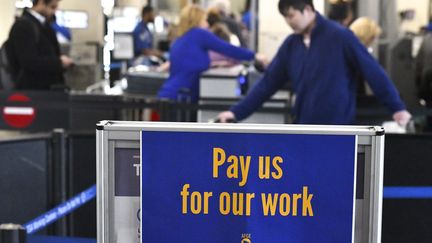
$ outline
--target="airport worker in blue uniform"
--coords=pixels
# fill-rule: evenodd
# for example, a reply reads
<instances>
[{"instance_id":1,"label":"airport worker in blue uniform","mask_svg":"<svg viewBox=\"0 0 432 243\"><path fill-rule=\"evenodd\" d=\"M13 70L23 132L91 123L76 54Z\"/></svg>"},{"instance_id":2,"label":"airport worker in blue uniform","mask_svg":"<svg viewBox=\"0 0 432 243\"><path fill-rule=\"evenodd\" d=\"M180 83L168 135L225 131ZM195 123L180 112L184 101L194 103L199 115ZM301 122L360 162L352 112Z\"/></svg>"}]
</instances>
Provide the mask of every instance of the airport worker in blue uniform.
<instances>
[{"instance_id":1,"label":"airport worker in blue uniform","mask_svg":"<svg viewBox=\"0 0 432 243\"><path fill-rule=\"evenodd\" d=\"M152 6L148 5L142 8L141 15L141 20L136 26L133 31L134 47L134 53L135 57L142 56L149 56L153 55L154 56L161 57L162 53L156 49L153 48L153 34L150 30L148 26L149 23L153 23L155 18L154 10Z\"/></svg>"},{"instance_id":2,"label":"airport worker in blue uniform","mask_svg":"<svg viewBox=\"0 0 432 243\"><path fill-rule=\"evenodd\" d=\"M230 120L241 120L247 117L256 110L279 89L289 81L296 97L292 113L294 123L303 124L340 124L347 125L355 123L356 109L356 81L355 76L358 71L368 82L378 100L384 104L392 114L394 120L403 126L409 122L411 115L406 109L397 90L385 72L350 30L321 16L314 8L312 0L279 0L279 10L294 33L286 38L272 62L268 67L263 77L252 89L247 96L234 106L218 115L218 119L222 122Z\"/></svg>"},{"instance_id":3,"label":"airport worker in blue uniform","mask_svg":"<svg viewBox=\"0 0 432 243\"><path fill-rule=\"evenodd\" d=\"M60 25L57 21L56 15L53 15L50 21L50 25L56 34L59 44L69 44L72 40L72 34L70 29L64 26Z\"/></svg>"},{"instance_id":4,"label":"airport worker in blue uniform","mask_svg":"<svg viewBox=\"0 0 432 243\"><path fill-rule=\"evenodd\" d=\"M256 54L250 50L234 46L216 36L207 29L208 25L206 12L197 5L190 5L181 10L180 20L178 32L179 37L175 41L172 46L170 52L170 75L163 85L158 94L159 97L171 100L177 101L179 97L179 92L183 90L187 90L189 96L187 101L194 103L198 102L199 94L199 82L201 73L207 70L210 66L209 50L220 53L224 55L238 60L251 61L255 59L262 62L266 61L262 55Z\"/></svg>"}]
</instances>

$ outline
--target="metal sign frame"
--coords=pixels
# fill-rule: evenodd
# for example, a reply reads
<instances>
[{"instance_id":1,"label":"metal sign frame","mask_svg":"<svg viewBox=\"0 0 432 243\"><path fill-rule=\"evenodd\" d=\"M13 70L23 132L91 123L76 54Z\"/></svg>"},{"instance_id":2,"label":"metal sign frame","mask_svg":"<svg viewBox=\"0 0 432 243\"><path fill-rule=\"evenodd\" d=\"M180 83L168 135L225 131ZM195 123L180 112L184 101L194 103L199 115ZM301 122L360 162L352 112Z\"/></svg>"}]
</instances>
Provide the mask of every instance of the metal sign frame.
<instances>
[{"instance_id":1,"label":"metal sign frame","mask_svg":"<svg viewBox=\"0 0 432 243\"><path fill-rule=\"evenodd\" d=\"M105 243L125 242L125 239L120 239L116 225L118 209L114 192L115 180L115 148L130 148L140 150L140 134L141 130L152 131L185 131L231 133L257 133L290 134L339 135L355 135L357 139L357 171L356 196L354 212L355 218L353 235L355 243L368 242L374 243L381 242L381 225L383 181L384 133L383 127L369 126L332 126L310 125L275 125L253 124L221 124L199 123L168 123L113 121L101 121L97 126L97 234L98 242ZM130 218L130 232L138 231L136 227L132 222L137 218ZM134 201L133 205L138 204L138 208L132 210L139 210L139 197L129 199ZM130 238L128 242L139 241L138 234Z\"/></svg>"}]
</instances>

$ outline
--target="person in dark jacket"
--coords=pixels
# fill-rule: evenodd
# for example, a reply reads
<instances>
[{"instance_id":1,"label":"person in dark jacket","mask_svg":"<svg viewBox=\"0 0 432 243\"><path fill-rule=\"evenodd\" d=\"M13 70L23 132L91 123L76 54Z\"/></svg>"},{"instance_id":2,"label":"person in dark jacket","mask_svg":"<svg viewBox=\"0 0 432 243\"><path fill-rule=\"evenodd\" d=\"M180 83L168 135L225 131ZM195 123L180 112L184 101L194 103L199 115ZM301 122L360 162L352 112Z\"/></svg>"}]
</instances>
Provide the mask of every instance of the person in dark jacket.
<instances>
[{"instance_id":1,"label":"person in dark jacket","mask_svg":"<svg viewBox=\"0 0 432 243\"><path fill-rule=\"evenodd\" d=\"M8 51L13 72L13 77L16 83L16 89L37 90L48 90L55 86L64 87L64 80L63 73L65 69L73 64L73 60L68 57L60 54L60 50L56 35L50 25L49 20L54 14L58 6L59 0L33 0L33 7L30 9L25 9L21 17L17 19L13 25L9 34L8 45Z\"/></svg>"},{"instance_id":2,"label":"person in dark jacket","mask_svg":"<svg viewBox=\"0 0 432 243\"><path fill-rule=\"evenodd\" d=\"M387 106L396 122L403 126L407 124L411 117L400 97L398 92L384 71L352 32L346 28L332 21L327 20L315 11L312 0L279 0L279 11L294 31L284 42L261 80L252 89L246 97L228 111L223 112L218 115L218 119L222 122L233 119L242 120L256 110L280 88L287 82L291 82L296 98L293 110L294 122L300 124L322 124L347 125L355 123L356 107L356 81L354 75L357 70L367 80L378 99Z\"/></svg>"},{"instance_id":3,"label":"person in dark jacket","mask_svg":"<svg viewBox=\"0 0 432 243\"><path fill-rule=\"evenodd\" d=\"M422 29L424 34L423 40L420 46L416 60L415 66L416 76L416 82L418 90L418 94L419 98L424 99L427 103L428 106L432 107L432 23Z\"/></svg>"},{"instance_id":4,"label":"person in dark jacket","mask_svg":"<svg viewBox=\"0 0 432 243\"><path fill-rule=\"evenodd\" d=\"M347 0L337 0L330 2L329 10L327 15L329 19L337 22L346 27L348 27L354 19L354 15L351 1Z\"/></svg>"},{"instance_id":5,"label":"person in dark jacket","mask_svg":"<svg viewBox=\"0 0 432 243\"><path fill-rule=\"evenodd\" d=\"M219 10L221 15L221 22L223 22L228 28L230 32L237 36L239 40L242 47L246 47L247 45L245 38L242 33L242 23L238 22L233 18L229 17L231 6L230 1L226 0L213 0L210 4L210 8L215 8Z\"/></svg>"}]
</instances>

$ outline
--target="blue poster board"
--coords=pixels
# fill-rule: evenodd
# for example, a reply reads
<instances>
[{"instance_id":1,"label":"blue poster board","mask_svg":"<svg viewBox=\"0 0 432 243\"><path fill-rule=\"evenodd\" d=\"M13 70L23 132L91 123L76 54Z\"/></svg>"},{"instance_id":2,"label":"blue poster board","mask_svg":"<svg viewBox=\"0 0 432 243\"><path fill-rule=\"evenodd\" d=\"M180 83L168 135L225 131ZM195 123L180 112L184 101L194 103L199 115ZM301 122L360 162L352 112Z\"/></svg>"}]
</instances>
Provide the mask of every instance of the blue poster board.
<instances>
[{"instance_id":1,"label":"blue poster board","mask_svg":"<svg viewBox=\"0 0 432 243\"><path fill-rule=\"evenodd\" d=\"M356 154L356 135L326 135L242 133L189 132L153 131L142 131L141 142L141 242L322 242L353 242Z\"/></svg>"}]
</instances>

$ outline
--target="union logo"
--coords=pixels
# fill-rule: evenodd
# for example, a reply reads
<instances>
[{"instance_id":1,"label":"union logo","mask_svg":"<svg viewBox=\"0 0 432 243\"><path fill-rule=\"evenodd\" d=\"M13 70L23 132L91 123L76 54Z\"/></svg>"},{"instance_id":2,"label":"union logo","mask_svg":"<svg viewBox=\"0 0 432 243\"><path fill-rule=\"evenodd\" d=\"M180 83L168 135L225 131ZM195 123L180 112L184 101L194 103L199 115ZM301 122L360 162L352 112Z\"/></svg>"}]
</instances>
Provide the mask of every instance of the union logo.
<instances>
[{"instance_id":1,"label":"union logo","mask_svg":"<svg viewBox=\"0 0 432 243\"><path fill-rule=\"evenodd\" d=\"M251 240L251 234L242 234L242 238L241 243L249 243L253 242Z\"/></svg>"}]
</instances>

